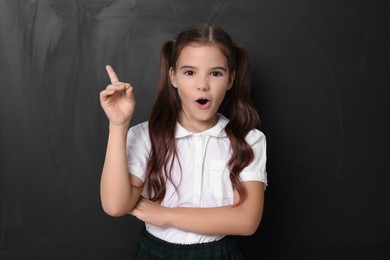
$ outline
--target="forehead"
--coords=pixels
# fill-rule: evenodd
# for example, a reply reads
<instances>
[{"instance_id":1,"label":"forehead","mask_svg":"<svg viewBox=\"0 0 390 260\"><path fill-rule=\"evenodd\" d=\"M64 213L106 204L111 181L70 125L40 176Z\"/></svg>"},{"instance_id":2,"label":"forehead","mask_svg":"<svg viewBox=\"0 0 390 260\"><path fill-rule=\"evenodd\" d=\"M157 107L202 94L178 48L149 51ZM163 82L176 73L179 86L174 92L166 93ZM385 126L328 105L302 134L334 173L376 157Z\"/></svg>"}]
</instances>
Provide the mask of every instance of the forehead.
<instances>
[{"instance_id":1,"label":"forehead","mask_svg":"<svg viewBox=\"0 0 390 260\"><path fill-rule=\"evenodd\" d=\"M180 65L185 65L202 66L202 65L206 66L210 65L211 66L220 66L227 67L228 62L226 57L221 50L217 45L212 44L204 45L192 44L184 47L181 51L177 61L177 65L182 66Z\"/></svg>"}]
</instances>

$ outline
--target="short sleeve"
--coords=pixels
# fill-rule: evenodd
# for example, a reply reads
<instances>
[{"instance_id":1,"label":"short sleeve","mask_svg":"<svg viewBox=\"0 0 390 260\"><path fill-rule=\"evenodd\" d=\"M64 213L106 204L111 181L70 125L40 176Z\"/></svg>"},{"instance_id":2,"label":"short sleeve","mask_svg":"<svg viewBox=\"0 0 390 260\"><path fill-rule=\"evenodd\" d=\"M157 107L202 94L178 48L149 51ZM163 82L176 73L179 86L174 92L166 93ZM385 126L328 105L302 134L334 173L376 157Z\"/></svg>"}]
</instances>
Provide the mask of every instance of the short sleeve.
<instances>
[{"instance_id":1,"label":"short sleeve","mask_svg":"<svg viewBox=\"0 0 390 260\"><path fill-rule=\"evenodd\" d=\"M127 135L126 148L126 152L128 171L132 174L139 178L143 181L145 180L145 174L147 161L150 153L150 140L148 130L148 126L147 121L134 126L130 128Z\"/></svg>"},{"instance_id":2,"label":"short sleeve","mask_svg":"<svg viewBox=\"0 0 390 260\"><path fill-rule=\"evenodd\" d=\"M247 134L246 140L251 147L254 153L254 159L240 174L241 181L260 181L264 183L266 188L268 185L267 175L266 168L266 159L267 161L266 152L266 137L261 131L257 129L253 129Z\"/></svg>"}]
</instances>

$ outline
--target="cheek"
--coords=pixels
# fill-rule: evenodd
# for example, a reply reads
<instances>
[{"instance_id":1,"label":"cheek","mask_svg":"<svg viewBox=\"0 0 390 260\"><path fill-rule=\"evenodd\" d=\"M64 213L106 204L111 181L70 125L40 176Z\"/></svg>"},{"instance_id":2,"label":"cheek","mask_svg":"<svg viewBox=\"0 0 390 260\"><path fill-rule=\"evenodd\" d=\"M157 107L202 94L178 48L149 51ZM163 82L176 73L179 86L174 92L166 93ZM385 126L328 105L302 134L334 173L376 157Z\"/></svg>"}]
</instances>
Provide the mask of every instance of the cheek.
<instances>
[{"instance_id":1,"label":"cheek","mask_svg":"<svg viewBox=\"0 0 390 260\"><path fill-rule=\"evenodd\" d=\"M222 101L226 95L228 90L228 86L226 84L222 86L220 87L222 88L219 88L216 94L219 101L222 102Z\"/></svg>"},{"instance_id":2,"label":"cheek","mask_svg":"<svg viewBox=\"0 0 390 260\"><path fill-rule=\"evenodd\" d=\"M221 90L216 93L215 98L215 99L218 103L218 105L220 105L225 97L226 95L226 90L224 89L225 90Z\"/></svg>"},{"instance_id":3,"label":"cheek","mask_svg":"<svg viewBox=\"0 0 390 260\"><path fill-rule=\"evenodd\" d=\"M222 95L226 94L226 93L229 89L230 84L228 80L224 80L222 81L216 82L216 85L215 86L219 94Z\"/></svg>"},{"instance_id":4,"label":"cheek","mask_svg":"<svg viewBox=\"0 0 390 260\"><path fill-rule=\"evenodd\" d=\"M177 88L178 94L178 95L181 101L184 101L189 99L189 96L188 91L183 90L181 87L179 87Z\"/></svg>"},{"instance_id":5,"label":"cheek","mask_svg":"<svg viewBox=\"0 0 390 260\"><path fill-rule=\"evenodd\" d=\"M177 79L176 77L176 87L180 93L188 95L193 92L196 84L194 82L191 78L187 78L183 77L182 78L178 77Z\"/></svg>"}]
</instances>

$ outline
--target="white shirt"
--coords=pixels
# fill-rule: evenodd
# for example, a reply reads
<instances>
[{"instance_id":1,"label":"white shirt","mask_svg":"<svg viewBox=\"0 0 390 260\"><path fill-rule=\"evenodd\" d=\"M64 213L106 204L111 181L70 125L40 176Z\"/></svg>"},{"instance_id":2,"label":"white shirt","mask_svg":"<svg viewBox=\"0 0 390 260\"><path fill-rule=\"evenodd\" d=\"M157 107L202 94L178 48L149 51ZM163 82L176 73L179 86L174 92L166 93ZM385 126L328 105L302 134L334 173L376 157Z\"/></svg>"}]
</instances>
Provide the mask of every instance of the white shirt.
<instances>
[{"instance_id":1,"label":"white shirt","mask_svg":"<svg viewBox=\"0 0 390 260\"><path fill-rule=\"evenodd\" d=\"M176 159L173 168L172 177L178 188L178 192L176 192L172 183L167 182L166 193L161 205L168 207L213 207L229 205L233 204L233 190L227 165L231 155L230 141L224 129L229 120L220 114L219 119L215 126L201 133L194 133L190 132L177 123L175 135L176 140L178 157L180 161L182 172ZM127 151L128 171L144 181L147 161L151 147L148 130L148 122L144 122L130 128L127 137ZM254 154L254 160L240 174L241 181L260 181L267 185L266 162L266 142L265 135L257 129L253 129L246 135L246 140L253 150ZM154 236L172 243L188 244L209 242L218 240L224 236L211 236L193 233L170 227L158 227L146 223L146 229ZM143 196L147 199L147 195L144 189Z\"/></svg>"}]
</instances>

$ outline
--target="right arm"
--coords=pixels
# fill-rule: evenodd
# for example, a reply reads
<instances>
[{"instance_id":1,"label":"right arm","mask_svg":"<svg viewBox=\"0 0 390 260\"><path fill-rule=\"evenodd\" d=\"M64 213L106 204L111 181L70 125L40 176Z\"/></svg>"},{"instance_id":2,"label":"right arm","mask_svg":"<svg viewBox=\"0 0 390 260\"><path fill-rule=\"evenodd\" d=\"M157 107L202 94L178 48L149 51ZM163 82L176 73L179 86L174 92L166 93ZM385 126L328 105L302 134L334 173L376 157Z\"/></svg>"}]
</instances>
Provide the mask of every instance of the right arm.
<instances>
[{"instance_id":1,"label":"right arm","mask_svg":"<svg viewBox=\"0 0 390 260\"><path fill-rule=\"evenodd\" d=\"M128 172L126 156L126 140L128 128L134 111L135 101L132 87L127 83L120 82L117 77L111 66L107 66L106 69L111 81L107 88L100 93L100 99L101 105L109 120L109 133L106 154L101 177L100 190L101 199L103 210L108 214L112 216L123 216L133 209L140 197L141 189L142 181L138 178Z\"/></svg>"}]
</instances>

